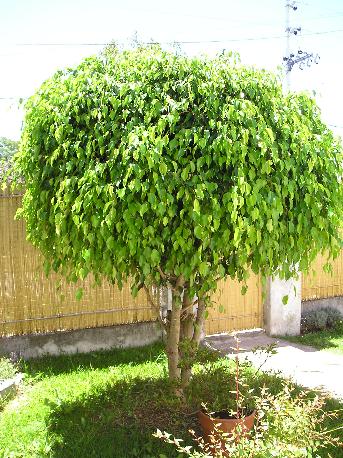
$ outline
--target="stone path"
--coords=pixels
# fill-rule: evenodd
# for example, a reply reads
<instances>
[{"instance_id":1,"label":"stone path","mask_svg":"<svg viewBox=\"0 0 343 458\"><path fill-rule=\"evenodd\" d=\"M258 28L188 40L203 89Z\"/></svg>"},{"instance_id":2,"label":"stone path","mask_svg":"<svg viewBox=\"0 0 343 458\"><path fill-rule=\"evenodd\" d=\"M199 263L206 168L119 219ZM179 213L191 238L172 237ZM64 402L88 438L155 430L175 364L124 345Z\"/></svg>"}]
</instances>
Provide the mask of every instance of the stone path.
<instances>
[{"instance_id":1,"label":"stone path","mask_svg":"<svg viewBox=\"0 0 343 458\"><path fill-rule=\"evenodd\" d=\"M311 347L293 343L283 340L269 337L263 332L250 332L239 332L240 358L248 358L255 367L259 367L266 357L266 355L260 352L252 353L251 350L257 347L265 347L272 344L276 344L276 354L270 356L262 368L264 370L279 371L287 377L291 377L294 381L305 387L318 389L338 399L343 400L343 355L337 354L327 351L320 351ZM204 341L205 345L219 351L223 354L229 356L234 354L235 341L232 335L228 334L219 334L217 335L207 336Z\"/></svg>"}]
</instances>

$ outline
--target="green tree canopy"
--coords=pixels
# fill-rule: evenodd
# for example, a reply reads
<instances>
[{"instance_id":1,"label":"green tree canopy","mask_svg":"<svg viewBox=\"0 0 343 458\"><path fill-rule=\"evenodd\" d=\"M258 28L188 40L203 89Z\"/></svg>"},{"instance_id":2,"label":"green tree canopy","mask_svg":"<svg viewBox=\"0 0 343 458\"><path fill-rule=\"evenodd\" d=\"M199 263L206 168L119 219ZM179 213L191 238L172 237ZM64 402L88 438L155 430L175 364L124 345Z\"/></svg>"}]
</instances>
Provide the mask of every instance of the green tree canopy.
<instances>
[{"instance_id":1,"label":"green tree canopy","mask_svg":"<svg viewBox=\"0 0 343 458\"><path fill-rule=\"evenodd\" d=\"M18 151L18 141L16 141L9 139L5 137L0 137L0 160L3 159L8 159L12 158L14 154Z\"/></svg>"},{"instance_id":2,"label":"green tree canopy","mask_svg":"<svg viewBox=\"0 0 343 458\"><path fill-rule=\"evenodd\" d=\"M134 290L144 285L170 285L173 292L173 306L165 323L168 335L169 368L175 379L179 374L179 360L173 362L170 358L182 355L182 341L196 342L205 304L218 279L228 276L242 280L246 279L250 270L266 275L277 273L288 278L299 264L301 270L306 269L319 251L326 250L334 256L341 247L339 231L342 219L342 149L320 117L320 112L314 100L303 94L284 95L279 80L268 72L240 65L228 53L212 58L175 55L154 46L86 59L76 68L57 72L28 100L20 155L16 165L25 178L26 188L22 212L27 224L28 237L44 254L47 264L72 279L84 278L89 272L120 284L130 276L134 282ZM191 298L198 296L198 314L193 310Z\"/></svg>"},{"instance_id":3,"label":"green tree canopy","mask_svg":"<svg viewBox=\"0 0 343 458\"><path fill-rule=\"evenodd\" d=\"M13 159L14 155L18 152L18 146L19 142L9 139L5 137L0 137L0 189L3 187L7 187L10 182L12 181L13 177L12 175L13 171ZM18 176L18 184L21 180Z\"/></svg>"}]
</instances>

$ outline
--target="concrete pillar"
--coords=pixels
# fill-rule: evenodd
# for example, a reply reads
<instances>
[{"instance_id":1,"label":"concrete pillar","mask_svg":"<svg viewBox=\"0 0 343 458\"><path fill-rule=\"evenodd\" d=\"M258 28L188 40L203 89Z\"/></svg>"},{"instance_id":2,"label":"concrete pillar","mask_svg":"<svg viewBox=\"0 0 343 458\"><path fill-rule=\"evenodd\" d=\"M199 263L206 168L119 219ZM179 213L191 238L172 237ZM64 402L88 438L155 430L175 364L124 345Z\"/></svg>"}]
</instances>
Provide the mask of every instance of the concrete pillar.
<instances>
[{"instance_id":1,"label":"concrete pillar","mask_svg":"<svg viewBox=\"0 0 343 458\"><path fill-rule=\"evenodd\" d=\"M268 335L300 335L301 305L301 274L298 279L282 280L278 278L268 278L266 286L265 310L264 311L265 328ZM283 298L288 295L288 301L284 304Z\"/></svg>"}]
</instances>

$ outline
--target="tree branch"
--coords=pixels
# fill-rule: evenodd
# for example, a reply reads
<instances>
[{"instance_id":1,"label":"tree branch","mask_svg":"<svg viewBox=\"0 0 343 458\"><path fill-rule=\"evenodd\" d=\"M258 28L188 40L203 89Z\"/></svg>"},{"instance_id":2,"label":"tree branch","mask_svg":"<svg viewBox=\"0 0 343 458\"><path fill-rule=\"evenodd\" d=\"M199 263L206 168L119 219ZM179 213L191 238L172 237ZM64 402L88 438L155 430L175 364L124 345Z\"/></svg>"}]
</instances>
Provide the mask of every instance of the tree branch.
<instances>
[{"instance_id":1,"label":"tree branch","mask_svg":"<svg viewBox=\"0 0 343 458\"><path fill-rule=\"evenodd\" d=\"M181 287L183 287L183 286L185 282L183 275L180 275L177 279L175 286L176 290L177 289Z\"/></svg>"},{"instance_id":2,"label":"tree branch","mask_svg":"<svg viewBox=\"0 0 343 458\"><path fill-rule=\"evenodd\" d=\"M194 332L192 340L195 345L198 346L200 341L201 333L205 319L205 316L206 304L204 299L198 299L198 307L197 314L194 326Z\"/></svg>"},{"instance_id":3,"label":"tree branch","mask_svg":"<svg viewBox=\"0 0 343 458\"><path fill-rule=\"evenodd\" d=\"M164 280L169 282L171 280L177 280L177 277L175 275L167 274L164 272L162 270L160 266L157 266L157 269L160 274L161 278Z\"/></svg>"},{"instance_id":4,"label":"tree branch","mask_svg":"<svg viewBox=\"0 0 343 458\"><path fill-rule=\"evenodd\" d=\"M193 309L193 307L198 303L198 299L195 300L190 304L184 308L182 310L182 314L181 319L183 319L189 314L188 311L190 309L194 310Z\"/></svg>"},{"instance_id":5,"label":"tree branch","mask_svg":"<svg viewBox=\"0 0 343 458\"><path fill-rule=\"evenodd\" d=\"M149 289L146 285L143 285L143 287L145 291L149 302L157 312L157 314L158 320L165 331L167 330L167 327L165 322L162 318L160 312L160 308L157 304L156 306L155 302L154 302Z\"/></svg>"},{"instance_id":6,"label":"tree branch","mask_svg":"<svg viewBox=\"0 0 343 458\"><path fill-rule=\"evenodd\" d=\"M161 276L163 280L167 280L168 279L167 275L163 272L160 266L157 267L159 273L160 273Z\"/></svg>"}]
</instances>

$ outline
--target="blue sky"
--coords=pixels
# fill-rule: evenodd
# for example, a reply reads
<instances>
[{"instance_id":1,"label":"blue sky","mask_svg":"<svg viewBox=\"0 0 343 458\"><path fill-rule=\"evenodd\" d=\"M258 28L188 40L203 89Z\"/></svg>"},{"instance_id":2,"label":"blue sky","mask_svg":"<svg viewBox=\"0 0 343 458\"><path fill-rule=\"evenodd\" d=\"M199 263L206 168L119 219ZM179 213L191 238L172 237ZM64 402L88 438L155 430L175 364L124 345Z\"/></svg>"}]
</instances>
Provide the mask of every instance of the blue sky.
<instances>
[{"instance_id":1,"label":"blue sky","mask_svg":"<svg viewBox=\"0 0 343 458\"><path fill-rule=\"evenodd\" d=\"M273 70L282 64L282 58L285 52L285 0L214 0L210 1L192 0L156 1L120 0L0 0L0 135L15 139L19 138L23 112L18 107L17 98L30 96L46 78L59 68L75 65L84 57L99 52L102 46L79 46L80 43L105 43L115 40L128 44L136 32L140 40L146 41L151 39L162 42L177 41L197 41L201 43L183 44L181 49L190 54L215 53L224 49L231 49L240 52L243 62ZM292 90L314 90L325 120L331 125L343 126L342 108L343 96L341 79L343 64L341 57L343 40L343 0L301 0L296 2L297 12L290 11L291 25L302 27L303 34L290 40L293 51L300 49L320 54L320 63L302 71L298 69L292 70L291 83ZM69 46L21 46L36 43L47 44L65 43ZM339 134L343 134L343 128L333 128ZM211 39L221 43L210 43Z\"/></svg>"}]
</instances>

